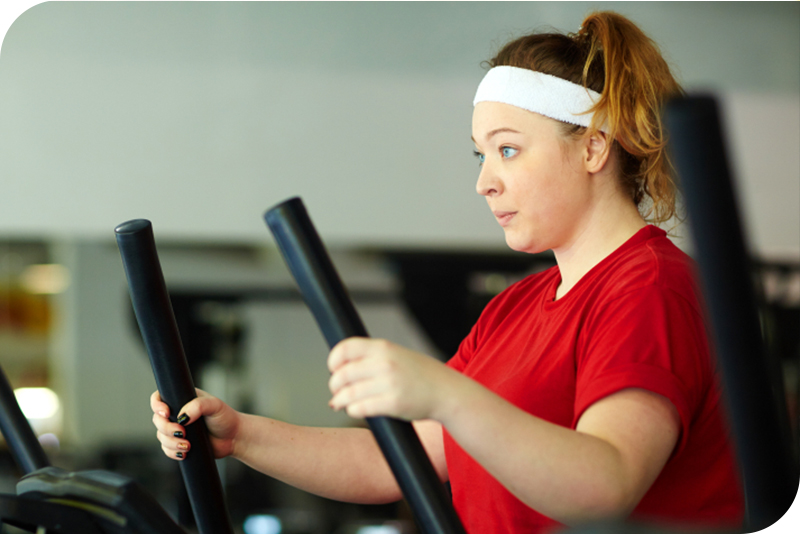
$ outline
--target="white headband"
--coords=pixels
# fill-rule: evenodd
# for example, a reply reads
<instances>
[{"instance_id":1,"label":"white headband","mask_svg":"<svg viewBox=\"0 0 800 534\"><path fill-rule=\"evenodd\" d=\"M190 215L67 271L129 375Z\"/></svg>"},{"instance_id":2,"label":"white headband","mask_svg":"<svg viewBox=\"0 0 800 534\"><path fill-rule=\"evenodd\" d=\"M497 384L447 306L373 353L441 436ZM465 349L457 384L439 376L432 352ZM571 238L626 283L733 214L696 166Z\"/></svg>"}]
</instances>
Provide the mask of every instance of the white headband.
<instances>
[{"instance_id":1,"label":"white headband","mask_svg":"<svg viewBox=\"0 0 800 534\"><path fill-rule=\"evenodd\" d=\"M590 125L593 113L584 113L597 102L601 95L595 91L554 76L526 69L507 66L500 66L490 69L478 87L473 104L485 101L504 103L543 115L556 120L585 127ZM608 131L604 125L600 130Z\"/></svg>"}]
</instances>

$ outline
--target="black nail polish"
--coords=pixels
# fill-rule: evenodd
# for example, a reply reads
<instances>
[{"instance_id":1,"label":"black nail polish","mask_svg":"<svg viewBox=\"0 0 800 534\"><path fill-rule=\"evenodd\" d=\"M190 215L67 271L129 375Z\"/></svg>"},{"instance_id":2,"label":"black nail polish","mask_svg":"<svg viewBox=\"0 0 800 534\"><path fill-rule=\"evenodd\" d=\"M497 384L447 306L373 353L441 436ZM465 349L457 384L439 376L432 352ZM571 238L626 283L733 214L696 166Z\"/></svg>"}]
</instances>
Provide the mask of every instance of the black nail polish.
<instances>
[{"instance_id":1,"label":"black nail polish","mask_svg":"<svg viewBox=\"0 0 800 534\"><path fill-rule=\"evenodd\" d=\"M184 433L181 431L176 431L173 433L174 437L181 438L185 437L184 436Z\"/></svg>"},{"instance_id":2,"label":"black nail polish","mask_svg":"<svg viewBox=\"0 0 800 534\"><path fill-rule=\"evenodd\" d=\"M189 420L190 419L188 415L184 414L180 414L177 419L177 423L182 425L186 424Z\"/></svg>"},{"instance_id":3,"label":"black nail polish","mask_svg":"<svg viewBox=\"0 0 800 534\"><path fill-rule=\"evenodd\" d=\"M183 458L184 456L185 455L181 452L177 452L176 455L177 458Z\"/></svg>"}]
</instances>

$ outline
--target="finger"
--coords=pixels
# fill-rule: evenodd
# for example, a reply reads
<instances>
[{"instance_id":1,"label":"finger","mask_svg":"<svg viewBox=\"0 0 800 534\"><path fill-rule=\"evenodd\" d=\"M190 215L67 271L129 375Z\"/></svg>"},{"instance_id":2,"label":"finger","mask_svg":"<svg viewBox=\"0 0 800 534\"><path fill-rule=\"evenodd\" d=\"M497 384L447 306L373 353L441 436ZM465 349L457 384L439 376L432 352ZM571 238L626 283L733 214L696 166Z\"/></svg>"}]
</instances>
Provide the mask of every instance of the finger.
<instances>
[{"instance_id":1,"label":"finger","mask_svg":"<svg viewBox=\"0 0 800 534\"><path fill-rule=\"evenodd\" d=\"M160 442L163 450L167 451L168 450L173 452L188 452L191 448L190 441L172 436L166 435L160 432L157 432L157 438Z\"/></svg>"},{"instance_id":2,"label":"finger","mask_svg":"<svg viewBox=\"0 0 800 534\"><path fill-rule=\"evenodd\" d=\"M330 372L334 372L343 365L350 361L356 360L362 358L368 354L370 345L374 340L368 338L354 337L350 337L336 344L329 354L328 361L328 367Z\"/></svg>"},{"instance_id":3,"label":"finger","mask_svg":"<svg viewBox=\"0 0 800 534\"><path fill-rule=\"evenodd\" d=\"M226 405L219 399L202 392L204 396L199 396L183 406L179 412L177 419L178 424L185 426L192 424L201 417L212 417L218 413Z\"/></svg>"},{"instance_id":4,"label":"finger","mask_svg":"<svg viewBox=\"0 0 800 534\"><path fill-rule=\"evenodd\" d=\"M175 451L167 449L162 446L162 450L167 457L171 459L181 461L185 459L187 453L183 451Z\"/></svg>"},{"instance_id":5,"label":"finger","mask_svg":"<svg viewBox=\"0 0 800 534\"><path fill-rule=\"evenodd\" d=\"M398 417L389 408L389 403L381 396L379 397L371 397L360 400L348 405L345 411L349 417L356 418L362 418L382 416Z\"/></svg>"},{"instance_id":6,"label":"finger","mask_svg":"<svg viewBox=\"0 0 800 534\"><path fill-rule=\"evenodd\" d=\"M351 361L340 367L330 376L328 385L331 393L335 395L342 388L360 381L372 378L391 371L391 363L385 359L381 358L362 358L362 359Z\"/></svg>"},{"instance_id":7,"label":"finger","mask_svg":"<svg viewBox=\"0 0 800 534\"><path fill-rule=\"evenodd\" d=\"M370 410L371 402L364 400L366 401L361 401L348 406L345 411L349 417L354 418L361 418L372 417L378 415L377 411L373 410Z\"/></svg>"},{"instance_id":8,"label":"finger","mask_svg":"<svg viewBox=\"0 0 800 534\"><path fill-rule=\"evenodd\" d=\"M161 399L159 391L155 391L150 398L151 409L156 413L168 419L170 412L169 406ZM208 393L198 388L195 388L197 397L212 397ZM184 413L185 407L179 412L178 419Z\"/></svg>"},{"instance_id":9,"label":"finger","mask_svg":"<svg viewBox=\"0 0 800 534\"><path fill-rule=\"evenodd\" d=\"M150 405L153 412L158 414L165 418L169 418L169 408L167 404L162 401L160 395L159 391L155 391L150 398Z\"/></svg>"},{"instance_id":10,"label":"finger","mask_svg":"<svg viewBox=\"0 0 800 534\"><path fill-rule=\"evenodd\" d=\"M349 407L350 405L372 398L383 396L387 390L385 378L379 377L359 381L341 388L332 398L329 404L334 410L338 410Z\"/></svg>"},{"instance_id":11,"label":"finger","mask_svg":"<svg viewBox=\"0 0 800 534\"><path fill-rule=\"evenodd\" d=\"M154 414L152 420L159 434L163 434L165 436L170 436L178 438L185 438L185 431L184 427L176 423L172 422L158 414Z\"/></svg>"}]
</instances>

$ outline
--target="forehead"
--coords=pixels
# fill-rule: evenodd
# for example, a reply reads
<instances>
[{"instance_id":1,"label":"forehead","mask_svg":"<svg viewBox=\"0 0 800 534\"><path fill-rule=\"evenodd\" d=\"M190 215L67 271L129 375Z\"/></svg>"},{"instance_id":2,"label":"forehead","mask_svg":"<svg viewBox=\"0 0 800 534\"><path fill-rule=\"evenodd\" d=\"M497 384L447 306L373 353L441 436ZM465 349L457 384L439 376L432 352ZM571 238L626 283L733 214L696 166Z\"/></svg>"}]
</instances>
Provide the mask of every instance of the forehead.
<instances>
[{"instance_id":1,"label":"forehead","mask_svg":"<svg viewBox=\"0 0 800 534\"><path fill-rule=\"evenodd\" d=\"M527 134L556 133L555 129L557 122L542 115L507 104L501 103L484 101L475 105L473 112L473 119L472 123L473 137L477 142L483 141L489 138L491 134L499 129L509 129L514 130L524 135Z\"/></svg>"}]
</instances>

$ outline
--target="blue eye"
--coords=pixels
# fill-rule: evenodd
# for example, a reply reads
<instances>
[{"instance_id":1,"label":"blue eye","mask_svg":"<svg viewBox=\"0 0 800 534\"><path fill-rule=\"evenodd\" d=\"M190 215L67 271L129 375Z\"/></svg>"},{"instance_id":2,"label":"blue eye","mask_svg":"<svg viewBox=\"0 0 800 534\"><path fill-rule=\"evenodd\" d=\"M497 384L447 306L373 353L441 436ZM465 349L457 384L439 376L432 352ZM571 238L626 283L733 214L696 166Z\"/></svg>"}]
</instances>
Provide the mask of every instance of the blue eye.
<instances>
[{"instance_id":1,"label":"blue eye","mask_svg":"<svg viewBox=\"0 0 800 534\"><path fill-rule=\"evenodd\" d=\"M473 151L474 156L478 159L479 165L482 165L485 161L485 155L477 151Z\"/></svg>"},{"instance_id":2,"label":"blue eye","mask_svg":"<svg viewBox=\"0 0 800 534\"><path fill-rule=\"evenodd\" d=\"M502 147L501 149L502 157L506 159L512 157L517 154L520 150L510 147Z\"/></svg>"}]
</instances>

